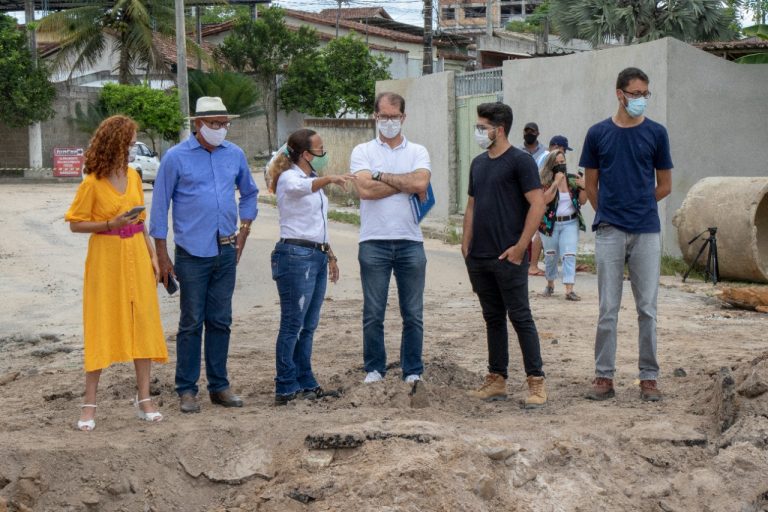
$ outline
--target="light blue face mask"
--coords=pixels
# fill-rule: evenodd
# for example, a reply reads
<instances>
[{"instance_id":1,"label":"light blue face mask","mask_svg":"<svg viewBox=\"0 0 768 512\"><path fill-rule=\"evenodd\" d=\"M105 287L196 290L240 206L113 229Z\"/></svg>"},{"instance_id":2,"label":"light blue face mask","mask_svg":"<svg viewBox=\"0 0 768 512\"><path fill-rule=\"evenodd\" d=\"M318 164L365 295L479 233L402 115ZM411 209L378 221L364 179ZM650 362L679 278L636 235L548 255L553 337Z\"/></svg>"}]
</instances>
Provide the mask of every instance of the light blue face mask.
<instances>
[{"instance_id":1,"label":"light blue face mask","mask_svg":"<svg viewBox=\"0 0 768 512\"><path fill-rule=\"evenodd\" d=\"M643 115L647 105L647 99L643 97L639 98L632 98L634 99L627 98L627 104L625 107L626 112L633 118Z\"/></svg>"}]
</instances>

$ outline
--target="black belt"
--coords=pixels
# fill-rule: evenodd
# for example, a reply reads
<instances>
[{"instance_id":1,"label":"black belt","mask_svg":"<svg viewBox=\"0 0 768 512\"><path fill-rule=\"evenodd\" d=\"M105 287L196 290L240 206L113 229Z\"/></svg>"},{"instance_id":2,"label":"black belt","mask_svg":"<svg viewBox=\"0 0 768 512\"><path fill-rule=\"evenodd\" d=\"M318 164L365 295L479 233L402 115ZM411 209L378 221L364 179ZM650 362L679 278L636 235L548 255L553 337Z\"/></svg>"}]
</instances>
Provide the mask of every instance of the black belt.
<instances>
[{"instance_id":1,"label":"black belt","mask_svg":"<svg viewBox=\"0 0 768 512\"><path fill-rule=\"evenodd\" d=\"M578 217L578 213L575 213L569 216L556 216L555 220L558 222L563 222L572 220Z\"/></svg>"},{"instance_id":2,"label":"black belt","mask_svg":"<svg viewBox=\"0 0 768 512\"><path fill-rule=\"evenodd\" d=\"M228 236L219 236L218 241L219 245L235 245L237 240L237 236L238 235L235 234Z\"/></svg>"},{"instance_id":3,"label":"black belt","mask_svg":"<svg viewBox=\"0 0 768 512\"><path fill-rule=\"evenodd\" d=\"M299 239L291 239L281 238L280 241L281 243L300 246L319 250L324 253L328 252L331 246L327 243L319 243L307 240Z\"/></svg>"}]
</instances>

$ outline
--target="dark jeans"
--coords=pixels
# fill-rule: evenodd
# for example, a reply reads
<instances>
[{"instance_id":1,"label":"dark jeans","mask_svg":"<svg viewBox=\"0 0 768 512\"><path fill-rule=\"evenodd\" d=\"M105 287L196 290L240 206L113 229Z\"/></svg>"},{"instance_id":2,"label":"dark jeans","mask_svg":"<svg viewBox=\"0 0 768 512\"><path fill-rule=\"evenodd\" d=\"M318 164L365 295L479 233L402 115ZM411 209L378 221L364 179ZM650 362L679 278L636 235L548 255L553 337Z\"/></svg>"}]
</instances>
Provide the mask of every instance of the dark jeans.
<instances>
[{"instance_id":1,"label":"dark jeans","mask_svg":"<svg viewBox=\"0 0 768 512\"><path fill-rule=\"evenodd\" d=\"M514 265L506 260L467 258L466 263L471 284L479 299L486 325L489 360L488 372L507 377L509 359L508 346L507 315L514 327L523 356L525 371L527 376L544 376L538 333L530 309L528 295L528 256L521 265Z\"/></svg>"},{"instance_id":2,"label":"dark jeans","mask_svg":"<svg viewBox=\"0 0 768 512\"><path fill-rule=\"evenodd\" d=\"M197 395L198 389L197 382L200 376L202 333L205 326L205 361L208 392L218 392L229 388L226 365L228 353L232 312L232 298L235 286L236 266L236 251L234 245L221 245L219 255L212 257L195 257L178 245L175 249L175 258L174 267L180 286L180 305L181 311L176 342L177 352L176 374L175 378L176 390L179 395L190 391Z\"/></svg>"},{"instance_id":3,"label":"dark jeans","mask_svg":"<svg viewBox=\"0 0 768 512\"><path fill-rule=\"evenodd\" d=\"M397 283L400 312L403 324L400 349L400 361L404 378L410 375L421 375L423 371L422 353L423 341L423 295L425 282L426 256L421 242L402 240L377 240L360 242L358 255L363 293L363 329L364 367L366 372L378 371L382 376L386 373L386 353L384 339L384 323L390 279L393 272Z\"/></svg>"},{"instance_id":4,"label":"dark jeans","mask_svg":"<svg viewBox=\"0 0 768 512\"><path fill-rule=\"evenodd\" d=\"M276 394L284 395L316 388L318 384L313 374L311 363L313 336L319 322L320 312L326 291L328 258L326 254L317 249L310 248L278 242L271 256L272 276L276 283L280 299L281 314L279 331L276 343Z\"/></svg>"}]
</instances>

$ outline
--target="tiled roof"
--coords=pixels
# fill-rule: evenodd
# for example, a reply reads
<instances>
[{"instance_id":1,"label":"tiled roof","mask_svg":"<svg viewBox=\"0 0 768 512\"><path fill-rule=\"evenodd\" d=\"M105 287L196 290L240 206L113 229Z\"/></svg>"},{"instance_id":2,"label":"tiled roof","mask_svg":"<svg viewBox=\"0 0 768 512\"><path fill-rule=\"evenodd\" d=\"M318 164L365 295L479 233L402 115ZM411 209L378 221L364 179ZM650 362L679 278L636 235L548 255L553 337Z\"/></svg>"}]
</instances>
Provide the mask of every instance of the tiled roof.
<instances>
[{"instance_id":1,"label":"tiled roof","mask_svg":"<svg viewBox=\"0 0 768 512\"><path fill-rule=\"evenodd\" d=\"M762 49L768 49L768 40L760 39L756 37L733 41L720 41L696 43L692 45L703 50L739 50Z\"/></svg>"},{"instance_id":2,"label":"tiled roof","mask_svg":"<svg viewBox=\"0 0 768 512\"><path fill-rule=\"evenodd\" d=\"M378 17L386 19L392 20L391 16L387 13L383 7L360 7L356 8L344 8L340 9L340 16L343 19L361 19ZM339 9L324 9L319 12L321 16L332 18L335 20Z\"/></svg>"}]
</instances>

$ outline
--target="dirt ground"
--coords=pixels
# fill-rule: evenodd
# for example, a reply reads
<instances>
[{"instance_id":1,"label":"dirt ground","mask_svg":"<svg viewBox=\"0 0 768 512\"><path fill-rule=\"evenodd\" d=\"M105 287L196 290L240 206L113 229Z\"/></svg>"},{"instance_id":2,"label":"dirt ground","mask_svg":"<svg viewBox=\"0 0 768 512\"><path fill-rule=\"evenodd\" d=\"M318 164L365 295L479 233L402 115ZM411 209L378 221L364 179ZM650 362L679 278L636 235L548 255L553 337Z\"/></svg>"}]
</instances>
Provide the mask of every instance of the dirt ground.
<instances>
[{"instance_id":1,"label":"dirt ground","mask_svg":"<svg viewBox=\"0 0 768 512\"><path fill-rule=\"evenodd\" d=\"M279 324L278 297L269 271L269 254L278 234L276 209L263 204L239 267L229 367L234 390L245 399L245 408L232 410L217 407L204 400L201 414L181 415L173 389L173 364L154 366L153 393L166 419L160 424L145 424L136 419L130 401L134 393L132 365L119 364L103 372L94 433L75 431L83 389L81 325L81 288L87 236L70 233L62 219L77 185L0 183L0 297L0 511L403 511L768 511L768 315L721 307L711 283L680 284L680 278L663 278L659 299L659 352L665 401L641 403L636 382L637 328L628 284L621 313L616 398L599 404L582 398L593 372L593 344L597 311L596 276L579 273L575 287L585 300L579 303L565 302L560 285L554 298L539 297L545 278L531 277L531 304L540 334L550 400L544 410L524 411L525 381L515 337L511 335L510 401L485 404L465 397L465 392L481 383L486 363L484 327L477 301L472 294L458 247L428 239L428 272L425 299L425 390L411 397L398 369L399 321L395 294L390 295L385 338L392 367L383 383L362 385L361 295L356 258L357 228L334 223L332 236L343 279L329 288L315 342L313 365L323 387L342 389L342 398L273 406L274 342ZM172 360L179 299L161 291L161 310Z\"/></svg>"}]
</instances>

